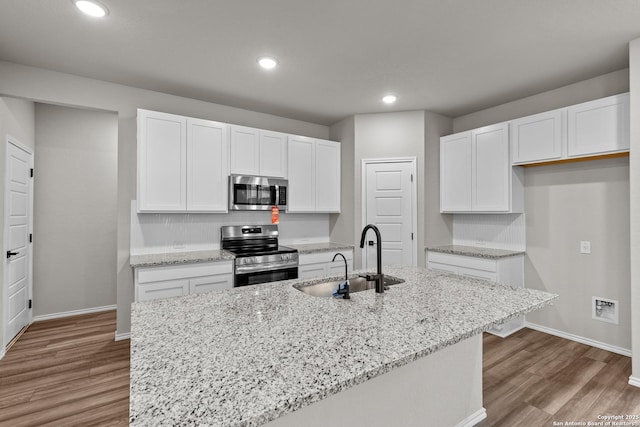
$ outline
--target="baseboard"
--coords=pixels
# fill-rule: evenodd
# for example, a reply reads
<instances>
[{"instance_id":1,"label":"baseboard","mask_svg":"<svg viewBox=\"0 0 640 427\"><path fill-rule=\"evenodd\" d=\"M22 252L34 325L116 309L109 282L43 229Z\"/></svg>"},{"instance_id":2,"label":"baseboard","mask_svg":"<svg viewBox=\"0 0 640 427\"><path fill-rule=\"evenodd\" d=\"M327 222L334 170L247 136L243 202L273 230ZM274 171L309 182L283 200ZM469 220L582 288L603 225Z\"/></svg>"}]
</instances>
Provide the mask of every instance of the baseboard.
<instances>
[{"instance_id":1,"label":"baseboard","mask_svg":"<svg viewBox=\"0 0 640 427\"><path fill-rule=\"evenodd\" d=\"M131 333L129 332L119 334L116 330L115 337L115 341L119 341L129 339L131 338Z\"/></svg>"},{"instance_id":2,"label":"baseboard","mask_svg":"<svg viewBox=\"0 0 640 427\"><path fill-rule=\"evenodd\" d=\"M486 409L483 407L460 422L454 427L472 427L474 426L487 417L486 413Z\"/></svg>"},{"instance_id":3,"label":"baseboard","mask_svg":"<svg viewBox=\"0 0 640 427\"><path fill-rule=\"evenodd\" d=\"M633 386L638 387L640 387L640 378L635 377L630 375L628 383Z\"/></svg>"},{"instance_id":4,"label":"baseboard","mask_svg":"<svg viewBox=\"0 0 640 427\"><path fill-rule=\"evenodd\" d=\"M539 325L528 322L525 322L525 327L549 334L584 344L622 355L631 357L631 350L611 345L576 335Z\"/></svg>"},{"instance_id":5,"label":"baseboard","mask_svg":"<svg viewBox=\"0 0 640 427\"><path fill-rule=\"evenodd\" d=\"M48 314L47 315L33 316L32 323L38 322L40 321L56 319L74 316L95 313L96 313L118 309L116 305L111 305L109 306L95 307L87 309L75 310L64 312Z\"/></svg>"}]
</instances>

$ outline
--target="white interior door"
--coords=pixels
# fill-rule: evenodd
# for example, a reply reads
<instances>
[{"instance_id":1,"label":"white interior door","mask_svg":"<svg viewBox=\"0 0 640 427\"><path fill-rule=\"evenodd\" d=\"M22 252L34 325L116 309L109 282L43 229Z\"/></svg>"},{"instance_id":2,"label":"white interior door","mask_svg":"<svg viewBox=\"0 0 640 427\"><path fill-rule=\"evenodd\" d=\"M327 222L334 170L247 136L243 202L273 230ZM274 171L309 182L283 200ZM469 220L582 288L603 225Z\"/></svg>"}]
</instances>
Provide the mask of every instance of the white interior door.
<instances>
[{"instance_id":1,"label":"white interior door","mask_svg":"<svg viewBox=\"0 0 640 427\"><path fill-rule=\"evenodd\" d=\"M415 221L416 217L415 184L413 177L415 173L415 160L407 161L365 161L365 187L366 201L365 224L375 224L380 231L382 242L382 265L416 265L416 229ZM368 231L365 242L363 268L370 270L376 267L376 237L374 232Z\"/></svg>"},{"instance_id":2,"label":"white interior door","mask_svg":"<svg viewBox=\"0 0 640 427\"><path fill-rule=\"evenodd\" d=\"M31 291L31 251L29 237L31 228L32 200L31 172L33 157L31 153L21 148L9 140L7 146L5 194L5 248L6 252L5 277L5 341L4 346L19 333L23 327L28 325L30 321L30 310L29 303Z\"/></svg>"}]
</instances>

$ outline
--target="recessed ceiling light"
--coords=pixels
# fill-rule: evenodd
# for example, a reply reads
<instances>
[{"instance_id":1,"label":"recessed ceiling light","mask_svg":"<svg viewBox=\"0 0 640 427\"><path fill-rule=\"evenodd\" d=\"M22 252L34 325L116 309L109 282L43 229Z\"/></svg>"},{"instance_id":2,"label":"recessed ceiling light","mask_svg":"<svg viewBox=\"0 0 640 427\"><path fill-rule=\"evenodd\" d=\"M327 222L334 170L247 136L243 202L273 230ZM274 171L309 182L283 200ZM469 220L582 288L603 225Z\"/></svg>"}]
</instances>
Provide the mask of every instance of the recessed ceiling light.
<instances>
[{"instance_id":1,"label":"recessed ceiling light","mask_svg":"<svg viewBox=\"0 0 640 427\"><path fill-rule=\"evenodd\" d=\"M397 99L398 98L394 95L387 95L383 97L382 100L385 104L390 104L394 103Z\"/></svg>"},{"instance_id":2,"label":"recessed ceiling light","mask_svg":"<svg viewBox=\"0 0 640 427\"><path fill-rule=\"evenodd\" d=\"M76 7L84 13L92 17L103 17L108 14L108 10L105 6L100 3L96 1L82 0L72 0Z\"/></svg>"},{"instance_id":3,"label":"recessed ceiling light","mask_svg":"<svg viewBox=\"0 0 640 427\"><path fill-rule=\"evenodd\" d=\"M258 59L258 63L262 68L267 69L271 69L275 68L278 64L278 61L274 58L265 56Z\"/></svg>"}]
</instances>

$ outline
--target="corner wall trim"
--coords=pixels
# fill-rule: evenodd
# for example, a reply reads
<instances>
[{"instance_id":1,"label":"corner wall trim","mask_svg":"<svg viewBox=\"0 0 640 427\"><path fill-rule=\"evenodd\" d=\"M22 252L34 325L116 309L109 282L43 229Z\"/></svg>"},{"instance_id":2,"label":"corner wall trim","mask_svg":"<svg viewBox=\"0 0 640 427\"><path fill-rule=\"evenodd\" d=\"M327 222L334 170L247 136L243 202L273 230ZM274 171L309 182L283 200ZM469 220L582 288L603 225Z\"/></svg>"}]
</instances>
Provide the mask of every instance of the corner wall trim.
<instances>
[{"instance_id":1,"label":"corner wall trim","mask_svg":"<svg viewBox=\"0 0 640 427\"><path fill-rule=\"evenodd\" d=\"M598 348L615 353L625 356L631 357L631 350L611 345L576 335L539 325L528 322L525 322L525 327L552 335ZM638 385L640 388L640 379L638 379Z\"/></svg>"},{"instance_id":2,"label":"corner wall trim","mask_svg":"<svg viewBox=\"0 0 640 427\"><path fill-rule=\"evenodd\" d=\"M2 360L6 353L4 348L0 349L0 360Z\"/></svg>"},{"instance_id":3,"label":"corner wall trim","mask_svg":"<svg viewBox=\"0 0 640 427\"><path fill-rule=\"evenodd\" d=\"M487 417L486 413L486 409L483 407L477 411L466 418L456 425L455 427L471 427L483 420Z\"/></svg>"},{"instance_id":4,"label":"corner wall trim","mask_svg":"<svg viewBox=\"0 0 640 427\"><path fill-rule=\"evenodd\" d=\"M69 317L79 315L95 313L113 310L117 310L117 305L110 305L108 306L96 307L85 309L68 311L66 312L54 313L45 315L35 316L33 318L32 323L47 320Z\"/></svg>"},{"instance_id":5,"label":"corner wall trim","mask_svg":"<svg viewBox=\"0 0 640 427\"><path fill-rule=\"evenodd\" d=\"M638 387L640 387L640 378L635 377L630 375L628 383L633 386Z\"/></svg>"},{"instance_id":6,"label":"corner wall trim","mask_svg":"<svg viewBox=\"0 0 640 427\"><path fill-rule=\"evenodd\" d=\"M119 341L129 339L131 338L131 332L123 333L119 334L116 330L115 335L115 341Z\"/></svg>"}]
</instances>

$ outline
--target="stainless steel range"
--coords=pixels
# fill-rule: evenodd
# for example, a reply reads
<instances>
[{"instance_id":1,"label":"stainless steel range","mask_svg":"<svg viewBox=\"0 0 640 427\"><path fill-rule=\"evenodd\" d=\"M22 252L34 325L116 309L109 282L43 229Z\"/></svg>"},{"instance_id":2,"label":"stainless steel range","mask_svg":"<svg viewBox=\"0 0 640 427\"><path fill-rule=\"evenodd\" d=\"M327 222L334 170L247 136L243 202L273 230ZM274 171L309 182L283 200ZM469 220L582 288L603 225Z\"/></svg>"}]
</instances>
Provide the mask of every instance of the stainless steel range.
<instances>
[{"instance_id":1,"label":"stainless steel range","mask_svg":"<svg viewBox=\"0 0 640 427\"><path fill-rule=\"evenodd\" d=\"M250 226L221 226L221 248L235 254L234 269L234 286L236 287L281 280L285 280L298 278L298 253L296 249L280 246L278 242L278 225L252 225Z\"/></svg>"}]
</instances>

